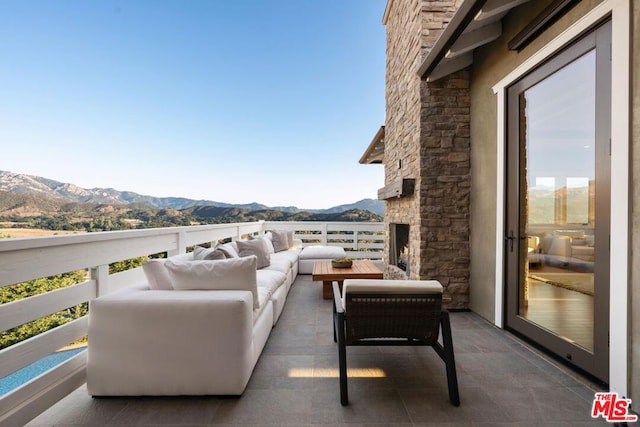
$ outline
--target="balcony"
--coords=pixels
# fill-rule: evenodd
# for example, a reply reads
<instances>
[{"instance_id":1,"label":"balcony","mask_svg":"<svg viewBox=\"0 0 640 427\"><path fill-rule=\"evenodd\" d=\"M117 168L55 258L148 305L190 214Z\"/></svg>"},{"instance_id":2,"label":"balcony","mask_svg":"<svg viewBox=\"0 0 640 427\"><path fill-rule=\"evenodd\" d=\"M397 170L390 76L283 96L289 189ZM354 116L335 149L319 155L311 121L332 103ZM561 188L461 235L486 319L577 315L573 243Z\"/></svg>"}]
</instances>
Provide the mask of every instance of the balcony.
<instances>
[{"instance_id":1,"label":"balcony","mask_svg":"<svg viewBox=\"0 0 640 427\"><path fill-rule=\"evenodd\" d=\"M239 398L204 397L142 398L91 398L84 387L86 354L82 352L53 369L0 398L0 425L50 426L55 425L206 425L219 424L304 425L378 424L391 425L425 425L432 422L456 425L525 424L534 420L547 424L572 425L579 422L596 423L590 416L593 394L597 387L471 312L452 313L453 332L462 404L458 409L448 403L444 366L430 348L361 347L348 349L351 405L343 408L339 402L337 350L332 338L331 302L322 300L320 286L308 276L299 275L291 290L282 316L274 328L243 396ZM86 234L0 241L0 285L7 285L80 269L90 271L90 279L68 288L0 306L0 323L5 330L48 314L144 281L144 275L140 268L114 274L108 274L108 265L115 261L162 252L171 255L184 252L192 245L261 233L269 229L290 229L305 245L318 243L343 246L351 257L381 259L384 242L382 223L279 223L257 222ZM0 351L0 376L4 376L86 335L88 320L84 317Z\"/></svg>"}]
</instances>

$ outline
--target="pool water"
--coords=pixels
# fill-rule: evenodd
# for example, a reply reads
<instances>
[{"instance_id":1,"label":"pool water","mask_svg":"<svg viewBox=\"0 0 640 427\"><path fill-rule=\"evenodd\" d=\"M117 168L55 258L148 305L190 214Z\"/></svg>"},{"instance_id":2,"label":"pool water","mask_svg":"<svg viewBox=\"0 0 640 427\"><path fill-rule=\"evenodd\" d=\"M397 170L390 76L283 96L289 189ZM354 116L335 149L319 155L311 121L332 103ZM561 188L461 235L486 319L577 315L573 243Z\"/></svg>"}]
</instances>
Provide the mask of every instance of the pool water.
<instances>
[{"instance_id":1,"label":"pool water","mask_svg":"<svg viewBox=\"0 0 640 427\"><path fill-rule=\"evenodd\" d=\"M61 351L51 354L19 370L0 379L0 395L3 395L11 391L41 374L72 357L82 351L86 350L86 347L79 347L73 349Z\"/></svg>"}]
</instances>

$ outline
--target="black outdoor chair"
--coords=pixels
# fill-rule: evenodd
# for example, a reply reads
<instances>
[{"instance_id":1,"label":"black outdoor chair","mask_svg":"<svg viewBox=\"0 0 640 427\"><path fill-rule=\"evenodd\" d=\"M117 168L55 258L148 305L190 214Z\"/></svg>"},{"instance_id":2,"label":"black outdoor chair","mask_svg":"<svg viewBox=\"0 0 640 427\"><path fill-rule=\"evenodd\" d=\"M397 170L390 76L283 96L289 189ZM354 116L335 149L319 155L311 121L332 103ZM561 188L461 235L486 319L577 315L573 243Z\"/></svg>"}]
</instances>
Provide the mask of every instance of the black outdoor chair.
<instances>
[{"instance_id":1,"label":"black outdoor chair","mask_svg":"<svg viewBox=\"0 0 640 427\"><path fill-rule=\"evenodd\" d=\"M415 280L385 280L361 279L361 280L344 280L342 296L337 282L333 284L334 306L334 339L338 344L340 383L340 399L342 405L348 405L346 346L431 346L445 363L450 401L452 405L459 407L460 403L449 315L448 311L442 308L442 286L438 281ZM440 328L442 331L442 346L438 341Z\"/></svg>"}]
</instances>

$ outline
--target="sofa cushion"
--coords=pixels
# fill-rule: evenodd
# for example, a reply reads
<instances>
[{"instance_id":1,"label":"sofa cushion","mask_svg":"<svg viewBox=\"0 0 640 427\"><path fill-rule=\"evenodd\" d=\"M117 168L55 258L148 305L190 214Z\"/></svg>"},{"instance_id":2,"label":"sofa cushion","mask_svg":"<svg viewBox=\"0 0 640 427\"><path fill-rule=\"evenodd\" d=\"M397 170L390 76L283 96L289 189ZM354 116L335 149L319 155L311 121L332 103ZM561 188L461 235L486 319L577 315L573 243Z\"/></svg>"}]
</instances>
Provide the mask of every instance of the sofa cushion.
<instances>
[{"instance_id":1,"label":"sofa cushion","mask_svg":"<svg viewBox=\"0 0 640 427\"><path fill-rule=\"evenodd\" d=\"M264 268L266 270L278 271L286 275L290 270L292 265L288 259L284 258L275 258L272 256L270 261L270 265Z\"/></svg>"},{"instance_id":2,"label":"sofa cushion","mask_svg":"<svg viewBox=\"0 0 640 427\"><path fill-rule=\"evenodd\" d=\"M334 246L326 246L315 245L311 246L308 246L303 249L299 256L300 259L329 259L340 258L345 257L345 252L343 248Z\"/></svg>"},{"instance_id":3,"label":"sofa cushion","mask_svg":"<svg viewBox=\"0 0 640 427\"><path fill-rule=\"evenodd\" d=\"M221 250L217 248L211 249L206 248L199 246L195 246L193 253L193 260L222 260L227 258L226 254Z\"/></svg>"},{"instance_id":4,"label":"sofa cushion","mask_svg":"<svg viewBox=\"0 0 640 427\"><path fill-rule=\"evenodd\" d=\"M258 288L263 288L268 290L270 295L286 281L286 275L279 271L263 269L257 271L257 284Z\"/></svg>"},{"instance_id":5,"label":"sofa cushion","mask_svg":"<svg viewBox=\"0 0 640 427\"><path fill-rule=\"evenodd\" d=\"M272 264L278 260L287 260L287 261L291 267L298 261L299 251L295 250L286 250L288 251L283 251L275 253L271 257Z\"/></svg>"},{"instance_id":6,"label":"sofa cushion","mask_svg":"<svg viewBox=\"0 0 640 427\"><path fill-rule=\"evenodd\" d=\"M272 240L275 253L283 251L288 250L292 243L289 240L288 234L286 231L282 231L272 230L271 232L272 236Z\"/></svg>"},{"instance_id":7,"label":"sofa cushion","mask_svg":"<svg viewBox=\"0 0 640 427\"><path fill-rule=\"evenodd\" d=\"M148 282L150 290L172 290L174 289L172 284L171 277L165 266L166 259L151 259L144 262L142 266L143 270Z\"/></svg>"},{"instance_id":8,"label":"sofa cushion","mask_svg":"<svg viewBox=\"0 0 640 427\"><path fill-rule=\"evenodd\" d=\"M260 315L264 310L268 303L271 297L271 292L266 288L258 287L257 291L258 291L259 308L253 310L253 317L254 323Z\"/></svg>"},{"instance_id":9,"label":"sofa cushion","mask_svg":"<svg viewBox=\"0 0 640 427\"><path fill-rule=\"evenodd\" d=\"M246 290L252 292L254 309L259 307L259 302L257 290L256 257L250 256L248 257L209 261L174 261L169 259L165 263L174 289L187 290Z\"/></svg>"},{"instance_id":10,"label":"sofa cushion","mask_svg":"<svg viewBox=\"0 0 640 427\"><path fill-rule=\"evenodd\" d=\"M260 269L266 267L270 264L270 255L267 250L263 241L258 239L253 240L241 241L235 242L238 248L238 255L241 257L256 256L257 260L257 268Z\"/></svg>"}]
</instances>

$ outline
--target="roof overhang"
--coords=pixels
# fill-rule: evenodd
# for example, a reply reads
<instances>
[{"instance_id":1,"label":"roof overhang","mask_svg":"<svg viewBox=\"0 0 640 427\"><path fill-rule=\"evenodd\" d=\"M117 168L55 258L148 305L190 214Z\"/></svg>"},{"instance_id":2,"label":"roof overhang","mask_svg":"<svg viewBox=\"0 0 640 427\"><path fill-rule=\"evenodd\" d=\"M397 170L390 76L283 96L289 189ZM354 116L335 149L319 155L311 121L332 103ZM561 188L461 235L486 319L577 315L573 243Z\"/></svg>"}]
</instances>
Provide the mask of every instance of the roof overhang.
<instances>
[{"instance_id":1,"label":"roof overhang","mask_svg":"<svg viewBox=\"0 0 640 427\"><path fill-rule=\"evenodd\" d=\"M359 161L360 164L381 164L383 161L384 152L385 126L381 126Z\"/></svg>"},{"instance_id":2,"label":"roof overhang","mask_svg":"<svg viewBox=\"0 0 640 427\"><path fill-rule=\"evenodd\" d=\"M473 50L495 40L502 35L502 18L512 9L530 0L464 0L424 60L418 71L420 77L429 81L434 81L467 67L473 63Z\"/></svg>"}]
</instances>

